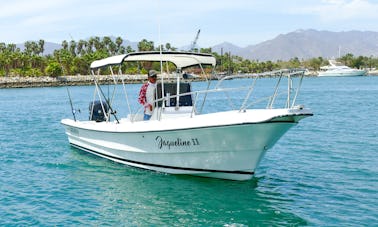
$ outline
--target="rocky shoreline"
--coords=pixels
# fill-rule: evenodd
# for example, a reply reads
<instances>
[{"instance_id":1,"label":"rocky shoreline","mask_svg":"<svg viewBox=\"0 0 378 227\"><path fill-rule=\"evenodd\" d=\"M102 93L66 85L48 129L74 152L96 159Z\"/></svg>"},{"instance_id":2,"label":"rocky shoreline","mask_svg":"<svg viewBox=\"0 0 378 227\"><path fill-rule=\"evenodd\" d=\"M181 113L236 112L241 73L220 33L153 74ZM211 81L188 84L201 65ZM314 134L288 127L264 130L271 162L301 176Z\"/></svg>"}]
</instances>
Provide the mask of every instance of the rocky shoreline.
<instances>
[{"instance_id":1,"label":"rocky shoreline","mask_svg":"<svg viewBox=\"0 0 378 227\"><path fill-rule=\"evenodd\" d=\"M68 86L89 85L93 85L93 76L89 75L78 75L74 76L70 76L48 77L22 77L18 76L10 77L0 77L0 88L16 88L39 87L47 87ZM122 83L122 79L130 83L142 83L148 80L146 75L124 75L119 77L117 82ZM105 84L114 82L112 76L100 76L96 78L99 84Z\"/></svg>"},{"instance_id":2,"label":"rocky shoreline","mask_svg":"<svg viewBox=\"0 0 378 227\"><path fill-rule=\"evenodd\" d=\"M19 76L5 77L0 77L0 88L19 88L42 87L50 87L69 86L92 85L94 84L93 75L77 75L75 76L70 76L48 77L23 77ZM123 82L129 84L134 84L143 83L147 81L147 75L124 75L120 76L117 76L117 83L121 84ZM96 77L98 84L105 84L114 83L112 75L101 75ZM197 78L183 79L181 81L202 81L206 79L199 77L195 77ZM172 76L167 76L169 77L164 79L168 82L174 82L175 78Z\"/></svg>"},{"instance_id":3,"label":"rocky shoreline","mask_svg":"<svg viewBox=\"0 0 378 227\"><path fill-rule=\"evenodd\" d=\"M48 77L23 77L19 76L5 77L0 77L0 88L17 88L40 87L50 87L69 86L90 85L94 84L93 80L93 76L89 75L77 75L75 76L70 76ZM123 75L121 76L117 76L117 83L122 83L122 79L126 84L134 84L143 83L147 81L147 75ZM97 76L96 78L99 84L106 84L114 82L112 76L108 75ZM184 80L182 81L203 81L203 78L198 77ZM373 73L368 73L367 76L378 76L378 72ZM169 81L174 81L173 77L166 79ZM308 75L309 76L317 76L314 74Z\"/></svg>"}]
</instances>

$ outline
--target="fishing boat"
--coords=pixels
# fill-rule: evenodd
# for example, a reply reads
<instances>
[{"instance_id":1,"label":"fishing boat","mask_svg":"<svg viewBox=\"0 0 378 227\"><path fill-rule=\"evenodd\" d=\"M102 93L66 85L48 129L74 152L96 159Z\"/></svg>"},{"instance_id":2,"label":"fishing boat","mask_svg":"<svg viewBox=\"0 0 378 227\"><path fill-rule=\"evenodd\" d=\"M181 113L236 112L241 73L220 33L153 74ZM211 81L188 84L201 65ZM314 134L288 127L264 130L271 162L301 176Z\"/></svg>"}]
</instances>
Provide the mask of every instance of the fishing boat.
<instances>
[{"instance_id":1,"label":"fishing boat","mask_svg":"<svg viewBox=\"0 0 378 227\"><path fill-rule=\"evenodd\" d=\"M351 68L333 60L329 60L329 65L320 67L320 71L318 74L319 77L339 77L358 76L362 76L366 75L367 71L365 70L363 70Z\"/></svg>"},{"instance_id":2,"label":"fishing boat","mask_svg":"<svg viewBox=\"0 0 378 227\"><path fill-rule=\"evenodd\" d=\"M208 79L214 71L216 60L212 55L206 54L186 52L135 52L94 61L90 67L94 80L95 98L89 99L90 107L89 120L78 120L71 102L73 119L64 119L60 121L64 127L69 142L72 146L110 160L131 166L149 170L171 174L181 174L233 180L248 180L252 178L259 163L268 149L272 147L290 128L294 126L302 119L313 115L311 111L302 105L297 105L296 101L302 82L304 71L281 70L268 73L278 79L270 95L261 99L252 98L257 82L263 75L249 75L248 79L241 75L225 77L220 80L212 80ZM108 67L114 79L115 87L125 93L126 101L128 96L127 81L117 82L122 74L122 66L129 62L158 62L162 65L168 62L176 67L173 73L175 80L168 81L165 76L166 72L160 71L159 79L156 90L154 108L151 120L143 121L143 107L134 110L129 106L128 114L123 117L118 117L110 97L106 97L96 78L101 77L100 70ZM200 67L206 86L198 86L202 89L194 90L191 82L183 79L182 71L191 67ZM213 102L208 101L210 95L217 95L223 106L230 102L230 109L220 111L216 108L203 108L207 105L214 106ZM243 86L235 87L229 86L234 80L227 79L243 79ZM232 96L232 92L245 91L245 97L238 99ZM285 93L283 106L275 109L276 101ZM261 102L266 102L263 108L251 108ZM239 107L232 102L236 100L240 101ZM282 92L281 85L286 81Z\"/></svg>"}]
</instances>

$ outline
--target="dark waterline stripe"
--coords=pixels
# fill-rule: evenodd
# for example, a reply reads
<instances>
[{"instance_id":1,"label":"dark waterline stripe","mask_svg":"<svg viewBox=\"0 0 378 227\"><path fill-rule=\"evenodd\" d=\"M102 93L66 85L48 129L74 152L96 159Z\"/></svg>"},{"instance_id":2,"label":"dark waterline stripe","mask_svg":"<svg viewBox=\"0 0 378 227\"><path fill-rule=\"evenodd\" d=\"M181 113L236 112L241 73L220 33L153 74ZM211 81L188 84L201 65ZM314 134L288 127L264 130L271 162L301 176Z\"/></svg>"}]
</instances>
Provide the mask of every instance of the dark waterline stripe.
<instances>
[{"instance_id":1,"label":"dark waterline stripe","mask_svg":"<svg viewBox=\"0 0 378 227\"><path fill-rule=\"evenodd\" d=\"M156 164L147 163L136 161L125 159L104 154L100 153L101 152L94 151L72 143L70 143L72 146L81 150L96 154L102 156L103 156L121 161L137 164L149 166L154 167L182 170L192 171L205 172L221 173L238 174L253 175L254 173L255 172L239 171L227 171L219 170L205 169L189 168L170 166L168 166Z\"/></svg>"}]
</instances>

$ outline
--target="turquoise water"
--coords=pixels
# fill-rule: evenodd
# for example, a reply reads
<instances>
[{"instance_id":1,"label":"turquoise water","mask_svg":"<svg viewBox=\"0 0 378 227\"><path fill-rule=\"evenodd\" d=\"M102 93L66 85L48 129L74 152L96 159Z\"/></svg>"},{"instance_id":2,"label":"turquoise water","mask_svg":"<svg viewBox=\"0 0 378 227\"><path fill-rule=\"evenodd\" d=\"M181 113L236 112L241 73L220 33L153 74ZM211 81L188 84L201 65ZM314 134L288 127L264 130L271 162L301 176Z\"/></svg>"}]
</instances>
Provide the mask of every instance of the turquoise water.
<instances>
[{"instance_id":1,"label":"turquoise water","mask_svg":"<svg viewBox=\"0 0 378 227\"><path fill-rule=\"evenodd\" d=\"M167 226L356 226L377 226L378 220L378 104L378 77L355 77L351 78L305 78L298 102L304 104L313 110L314 116L303 120L289 131L266 155L256 172L252 181L240 182L162 174L128 167L91 155L70 147L59 119L72 117L65 87L52 88L0 89L0 129L0 158L0 226L8 226ZM69 87L75 107L82 109L79 118L84 119L88 117L88 104L93 94L93 87ZM130 85L130 94L136 94L141 85ZM266 86L274 80L266 79L261 84ZM118 111L122 114L126 108L124 104ZM126 103L120 97L119 103ZM200 83L194 86L204 86Z\"/></svg>"}]
</instances>

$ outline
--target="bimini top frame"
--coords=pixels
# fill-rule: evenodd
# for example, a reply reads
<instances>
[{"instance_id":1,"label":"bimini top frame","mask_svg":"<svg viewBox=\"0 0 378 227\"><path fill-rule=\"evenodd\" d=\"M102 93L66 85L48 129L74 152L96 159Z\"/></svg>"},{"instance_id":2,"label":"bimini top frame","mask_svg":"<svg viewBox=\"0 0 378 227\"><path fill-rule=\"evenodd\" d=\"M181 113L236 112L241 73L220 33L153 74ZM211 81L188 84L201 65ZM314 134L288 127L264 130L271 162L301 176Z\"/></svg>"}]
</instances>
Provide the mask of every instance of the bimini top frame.
<instances>
[{"instance_id":1,"label":"bimini top frame","mask_svg":"<svg viewBox=\"0 0 378 227\"><path fill-rule=\"evenodd\" d=\"M214 68L216 64L216 59L212 55L208 54L203 54L187 52L174 52L166 51L162 52L156 51L149 51L145 52L136 52L120 55L110 57L92 62L91 67L91 71L96 69L114 65L119 65L125 62L148 61L153 61L172 62L178 69L182 69L193 66L198 65L212 65Z\"/></svg>"},{"instance_id":2,"label":"bimini top frame","mask_svg":"<svg viewBox=\"0 0 378 227\"><path fill-rule=\"evenodd\" d=\"M100 100L104 99L108 106L110 111L107 117L105 115L107 122L110 118L110 114L113 114L117 122L119 122L112 108L111 104L114 96L115 88L114 88L112 98L105 98L104 92L102 90L96 80L96 75L95 70L98 76L101 68L109 68L115 84L117 84L116 75L113 71L112 66L119 66L126 62L169 62L175 65L176 69L176 75L178 85L180 84L180 73L183 69L194 66L198 66L202 69L202 73L204 73L203 66L211 66L214 70L216 63L215 57L209 54L186 52L162 51L146 51L144 52L134 52L126 54L113 56L92 62L90 66L96 87L95 93L97 92ZM132 113L126 91L125 84L124 80L122 78L122 83L128 106L129 112ZM181 95L179 89L179 85L176 92L180 95L175 96L177 103ZM162 94L162 99L156 100L157 101L167 100ZM161 83L164 84L164 76L161 76ZM121 68L119 68L118 75L122 75ZM164 95L164 89L161 90Z\"/></svg>"}]
</instances>

